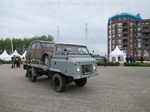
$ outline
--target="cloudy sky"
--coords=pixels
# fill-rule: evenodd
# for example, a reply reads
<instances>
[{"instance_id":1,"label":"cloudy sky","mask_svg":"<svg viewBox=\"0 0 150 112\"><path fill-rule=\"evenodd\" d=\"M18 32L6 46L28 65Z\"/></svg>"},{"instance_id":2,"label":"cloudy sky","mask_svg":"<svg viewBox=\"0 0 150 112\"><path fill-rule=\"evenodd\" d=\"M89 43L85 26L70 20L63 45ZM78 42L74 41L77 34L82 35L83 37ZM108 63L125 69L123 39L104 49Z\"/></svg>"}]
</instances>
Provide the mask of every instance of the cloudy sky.
<instances>
[{"instance_id":1,"label":"cloudy sky","mask_svg":"<svg viewBox=\"0 0 150 112\"><path fill-rule=\"evenodd\" d=\"M77 43L86 44L86 22L87 24L87 45L90 51L95 50L95 54L103 55L107 53L107 26L108 18L114 15L119 13L126 12L134 14L140 13L141 17L144 19L150 19L150 13L147 11L150 11L150 4L149 0L92 0L0 0L0 38L14 37L17 38L32 37L36 35L40 36L44 34L46 35L50 34L54 37L54 41L58 42L59 41ZM59 26L59 37L57 31Z\"/></svg>"}]
</instances>

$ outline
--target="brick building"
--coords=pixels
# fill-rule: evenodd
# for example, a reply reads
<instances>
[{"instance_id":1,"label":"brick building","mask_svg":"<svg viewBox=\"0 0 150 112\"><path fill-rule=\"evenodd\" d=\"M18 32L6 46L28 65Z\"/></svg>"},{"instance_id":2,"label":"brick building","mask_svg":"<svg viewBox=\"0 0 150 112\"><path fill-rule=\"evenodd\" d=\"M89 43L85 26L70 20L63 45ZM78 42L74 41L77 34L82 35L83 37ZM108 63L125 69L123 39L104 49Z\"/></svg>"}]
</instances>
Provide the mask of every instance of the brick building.
<instances>
[{"instance_id":1,"label":"brick building","mask_svg":"<svg viewBox=\"0 0 150 112\"><path fill-rule=\"evenodd\" d=\"M113 16L108 19L107 30L108 31L107 36L108 54L108 56L114 50L116 46L118 46L120 50L127 54L128 56L131 55L148 56L146 57L150 56L150 19L142 19L140 15L140 14L135 15L127 13L122 13Z\"/></svg>"}]
</instances>

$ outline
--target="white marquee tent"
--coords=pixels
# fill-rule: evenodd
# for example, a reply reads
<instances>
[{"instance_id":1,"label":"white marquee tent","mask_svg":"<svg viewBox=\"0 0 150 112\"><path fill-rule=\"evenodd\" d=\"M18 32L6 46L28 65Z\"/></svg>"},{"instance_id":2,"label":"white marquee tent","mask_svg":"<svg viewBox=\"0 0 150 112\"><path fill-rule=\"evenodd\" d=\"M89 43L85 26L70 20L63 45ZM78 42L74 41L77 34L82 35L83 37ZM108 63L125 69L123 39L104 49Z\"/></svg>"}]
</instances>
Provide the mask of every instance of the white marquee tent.
<instances>
[{"instance_id":1,"label":"white marquee tent","mask_svg":"<svg viewBox=\"0 0 150 112\"><path fill-rule=\"evenodd\" d=\"M26 53L26 50L21 56L17 51L16 49L10 56L6 51L5 49L1 55L0 53L0 58L3 60L10 61L12 56L14 55L19 56L22 58L25 57Z\"/></svg>"},{"instance_id":2,"label":"white marquee tent","mask_svg":"<svg viewBox=\"0 0 150 112\"><path fill-rule=\"evenodd\" d=\"M5 49L2 54L0 56L1 59L4 60L11 60L11 57L6 51Z\"/></svg>"},{"instance_id":3,"label":"white marquee tent","mask_svg":"<svg viewBox=\"0 0 150 112\"><path fill-rule=\"evenodd\" d=\"M115 57L116 59L114 60L118 61L118 56L123 57L123 61L125 61L126 54L121 51L118 47L117 45L115 49L114 50L114 51L111 52L109 58L110 61L112 61L112 58Z\"/></svg>"},{"instance_id":4,"label":"white marquee tent","mask_svg":"<svg viewBox=\"0 0 150 112\"><path fill-rule=\"evenodd\" d=\"M23 58L25 58L26 52L26 50L23 54L22 56L21 54L21 58L25 57Z\"/></svg>"},{"instance_id":5,"label":"white marquee tent","mask_svg":"<svg viewBox=\"0 0 150 112\"><path fill-rule=\"evenodd\" d=\"M15 55L16 56L22 56L15 50L11 55L11 57Z\"/></svg>"}]
</instances>

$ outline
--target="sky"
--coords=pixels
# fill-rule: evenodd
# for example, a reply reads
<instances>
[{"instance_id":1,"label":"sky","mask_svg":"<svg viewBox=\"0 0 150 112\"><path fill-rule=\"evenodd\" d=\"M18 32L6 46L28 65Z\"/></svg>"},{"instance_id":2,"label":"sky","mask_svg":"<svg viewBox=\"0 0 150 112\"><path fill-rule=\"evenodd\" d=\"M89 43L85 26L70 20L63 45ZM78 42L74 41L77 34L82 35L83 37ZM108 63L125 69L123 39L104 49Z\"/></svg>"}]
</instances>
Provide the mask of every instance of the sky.
<instances>
[{"instance_id":1,"label":"sky","mask_svg":"<svg viewBox=\"0 0 150 112\"><path fill-rule=\"evenodd\" d=\"M86 44L91 53L94 49L94 54L98 54L102 56L107 54L107 28L108 18L116 14L121 14L119 13L125 12L137 15L139 12L143 20L144 19L150 19L150 13L147 11L150 11L150 4L149 0L92 0L0 0L0 39L11 38L30 38L34 36L51 35L54 37L54 42L66 42L82 44Z\"/></svg>"}]
</instances>

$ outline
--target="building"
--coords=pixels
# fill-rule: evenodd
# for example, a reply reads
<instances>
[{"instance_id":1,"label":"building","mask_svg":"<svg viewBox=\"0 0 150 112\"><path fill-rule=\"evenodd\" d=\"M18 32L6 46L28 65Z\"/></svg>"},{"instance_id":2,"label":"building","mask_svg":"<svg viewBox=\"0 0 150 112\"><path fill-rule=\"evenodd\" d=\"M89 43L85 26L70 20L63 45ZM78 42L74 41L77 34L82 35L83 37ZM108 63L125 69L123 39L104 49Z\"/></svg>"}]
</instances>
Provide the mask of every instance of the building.
<instances>
[{"instance_id":1,"label":"building","mask_svg":"<svg viewBox=\"0 0 150 112\"><path fill-rule=\"evenodd\" d=\"M140 14L135 15L128 13L123 13L112 16L108 20L107 28L108 32L107 37L108 53L108 56L114 50L116 46L118 46L120 50L127 54L128 56L131 55L135 55L150 56L150 19L142 19L140 15Z\"/></svg>"}]
</instances>

